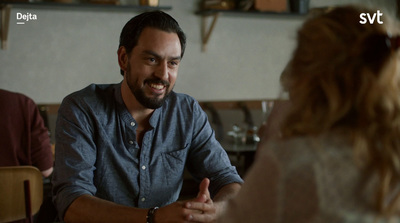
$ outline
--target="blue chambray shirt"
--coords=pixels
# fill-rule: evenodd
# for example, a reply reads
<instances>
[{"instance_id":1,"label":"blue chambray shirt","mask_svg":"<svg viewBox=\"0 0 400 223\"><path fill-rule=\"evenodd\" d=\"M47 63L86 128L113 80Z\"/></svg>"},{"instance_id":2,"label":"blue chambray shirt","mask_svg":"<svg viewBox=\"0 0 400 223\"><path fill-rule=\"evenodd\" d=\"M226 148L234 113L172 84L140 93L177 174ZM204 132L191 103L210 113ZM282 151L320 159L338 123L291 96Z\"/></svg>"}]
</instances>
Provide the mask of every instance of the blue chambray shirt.
<instances>
[{"instance_id":1,"label":"blue chambray shirt","mask_svg":"<svg viewBox=\"0 0 400 223\"><path fill-rule=\"evenodd\" d=\"M92 84L84 89L67 96L63 101L59 109L56 130L55 167L52 181L53 185L53 199L61 219L69 205L80 195L88 194L123 205L145 208L169 205L177 200L182 186L183 180L184 166L199 181L206 177L211 180L210 189L211 194L215 194L222 186L235 182L239 183L243 182L236 170L231 164L225 151L218 142L205 114L196 100L187 95L173 92L161 108L155 109L149 121L152 128L144 134L141 149L136 141L136 132L137 124L123 103L121 92L121 84L101 85Z\"/></svg>"}]
</instances>

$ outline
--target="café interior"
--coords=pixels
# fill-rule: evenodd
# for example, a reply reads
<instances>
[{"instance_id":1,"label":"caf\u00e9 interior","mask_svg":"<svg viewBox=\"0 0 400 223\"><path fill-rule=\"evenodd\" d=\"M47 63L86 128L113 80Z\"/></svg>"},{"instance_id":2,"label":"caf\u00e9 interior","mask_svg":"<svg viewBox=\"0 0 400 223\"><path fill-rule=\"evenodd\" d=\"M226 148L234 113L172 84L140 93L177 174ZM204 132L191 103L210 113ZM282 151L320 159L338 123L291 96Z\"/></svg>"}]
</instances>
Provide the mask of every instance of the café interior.
<instances>
[{"instance_id":1,"label":"caf\u00e9 interior","mask_svg":"<svg viewBox=\"0 0 400 223\"><path fill-rule=\"evenodd\" d=\"M259 127L265 122L273 107L288 98L280 85L279 78L287 63L295 46L296 31L309 14L339 5L358 4L376 7L384 14L398 15L398 0L277 0L272 5L269 1L255 0L251 1L217 0L159 0L153 5L152 1L126 0L106 0L102 1L90 0L36 0L18 1L12 0L0 3L2 11L0 62L0 88L25 94L33 99L37 104L49 133L53 151L57 142L54 135L58 109L64 97L93 83L119 83L123 79L120 74L116 55L120 30L128 19L144 11L159 9L168 13L177 20L187 36L187 45L185 55L181 62L178 76L174 91L190 95L196 99L207 114L217 139L227 152L232 163L237 169L240 175L244 176L251 165L260 139L257 134ZM190 175L185 175L184 185L181 193L182 199L195 195L198 185L192 180ZM43 182L45 194L50 190L50 178L45 178Z\"/></svg>"}]
</instances>

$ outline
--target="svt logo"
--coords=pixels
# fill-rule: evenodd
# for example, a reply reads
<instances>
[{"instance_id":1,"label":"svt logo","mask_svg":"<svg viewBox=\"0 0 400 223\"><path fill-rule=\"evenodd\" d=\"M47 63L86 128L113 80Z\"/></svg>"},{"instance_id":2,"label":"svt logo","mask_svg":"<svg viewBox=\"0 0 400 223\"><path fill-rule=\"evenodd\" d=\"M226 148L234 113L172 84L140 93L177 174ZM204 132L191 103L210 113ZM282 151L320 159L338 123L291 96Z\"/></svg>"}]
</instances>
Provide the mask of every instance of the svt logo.
<instances>
[{"instance_id":1,"label":"svt logo","mask_svg":"<svg viewBox=\"0 0 400 223\"><path fill-rule=\"evenodd\" d=\"M360 24L366 24L368 20L369 24L373 24L376 17L377 23L382 24L383 24L383 21L380 20L383 13L381 13L378 9L377 12L372 15L369 14L371 13L361 13L360 16Z\"/></svg>"}]
</instances>

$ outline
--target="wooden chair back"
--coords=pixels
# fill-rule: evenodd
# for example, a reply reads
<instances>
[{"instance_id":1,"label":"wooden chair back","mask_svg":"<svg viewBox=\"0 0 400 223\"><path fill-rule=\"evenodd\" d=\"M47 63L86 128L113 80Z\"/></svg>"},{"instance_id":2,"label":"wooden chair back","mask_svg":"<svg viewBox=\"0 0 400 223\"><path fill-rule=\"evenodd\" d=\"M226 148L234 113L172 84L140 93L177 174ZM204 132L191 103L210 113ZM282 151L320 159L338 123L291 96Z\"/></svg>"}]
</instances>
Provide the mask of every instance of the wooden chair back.
<instances>
[{"instance_id":1,"label":"wooden chair back","mask_svg":"<svg viewBox=\"0 0 400 223\"><path fill-rule=\"evenodd\" d=\"M26 219L30 222L32 222L32 216L38 212L43 201L43 180L41 172L36 168L32 166L14 166L12 167L0 167L0 223Z\"/></svg>"}]
</instances>

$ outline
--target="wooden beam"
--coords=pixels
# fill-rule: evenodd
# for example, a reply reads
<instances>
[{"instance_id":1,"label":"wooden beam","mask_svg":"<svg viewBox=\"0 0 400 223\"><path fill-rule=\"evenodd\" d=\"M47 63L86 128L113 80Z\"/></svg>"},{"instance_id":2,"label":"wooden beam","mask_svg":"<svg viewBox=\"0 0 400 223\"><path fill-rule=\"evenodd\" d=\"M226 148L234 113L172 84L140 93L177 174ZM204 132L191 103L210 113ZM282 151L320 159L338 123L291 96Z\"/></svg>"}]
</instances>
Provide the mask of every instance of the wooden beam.
<instances>
[{"instance_id":1,"label":"wooden beam","mask_svg":"<svg viewBox=\"0 0 400 223\"><path fill-rule=\"evenodd\" d=\"M216 13L210 16L213 16L213 18L210 26L207 29L207 19L209 16L207 15L203 15L202 18L202 34L201 32L202 38L202 51L204 52L206 51L206 47L212 32L215 26L220 13Z\"/></svg>"},{"instance_id":2,"label":"wooden beam","mask_svg":"<svg viewBox=\"0 0 400 223\"><path fill-rule=\"evenodd\" d=\"M199 103L204 109L205 104L212 104L213 107L218 110L237 109L239 110L243 108L242 107L243 104L247 106L249 110L250 109L262 109L262 106L263 102L277 101L278 100L266 99L264 100L248 100L228 101L200 101Z\"/></svg>"},{"instance_id":3,"label":"wooden beam","mask_svg":"<svg viewBox=\"0 0 400 223\"><path fill-rule=\"evenodd\" d=\"M400 19L400 0L397 0L397 12L396 15L397 13L397 18Z\"/></svg>"},{"instance_id":4,"label":"wooden beam","mask_svg":"<svg viewBox=\"0 0 400 223\"><path fill-rule=\"evenodd\" d=\"M4 5L0 5L1 23L0 33L1 43L1 47L2 49L6 49L7 47L7 42L9 26L10 16L10 12L11 6L6 4L2 4Z\"/></svg>"}]
</instances>

